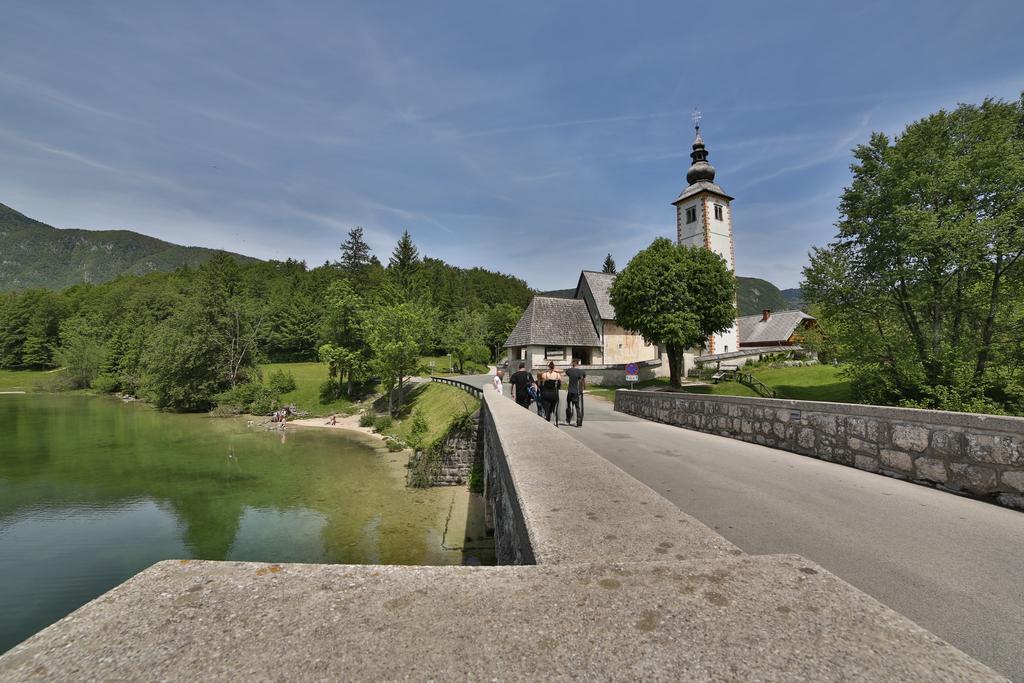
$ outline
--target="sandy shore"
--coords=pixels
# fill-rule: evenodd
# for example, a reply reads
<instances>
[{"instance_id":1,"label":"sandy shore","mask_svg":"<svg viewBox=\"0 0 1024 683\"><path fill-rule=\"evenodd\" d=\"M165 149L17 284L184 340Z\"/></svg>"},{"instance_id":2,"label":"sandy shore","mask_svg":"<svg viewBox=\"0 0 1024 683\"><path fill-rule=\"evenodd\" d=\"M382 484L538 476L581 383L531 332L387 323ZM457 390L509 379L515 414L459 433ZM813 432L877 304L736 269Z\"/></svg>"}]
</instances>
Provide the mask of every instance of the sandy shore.
<instances>
[{"instance_id":1,"label":"sandy shore","mask_svg":"<svg viewBox=\"0 0 1024 683\"><path fill-rule=\"evenodd\" d=\"M331 429L340 429L358 432L367 435L383 440L387 440L385 436L374 432L372 428L359 426L359 414L345 417L341 416L337 417L336 425L329 425L329 417L304 418L304 419L291 420L287 422L287 426L311 427L315 427Z\"/></svg>"}]
</instances>

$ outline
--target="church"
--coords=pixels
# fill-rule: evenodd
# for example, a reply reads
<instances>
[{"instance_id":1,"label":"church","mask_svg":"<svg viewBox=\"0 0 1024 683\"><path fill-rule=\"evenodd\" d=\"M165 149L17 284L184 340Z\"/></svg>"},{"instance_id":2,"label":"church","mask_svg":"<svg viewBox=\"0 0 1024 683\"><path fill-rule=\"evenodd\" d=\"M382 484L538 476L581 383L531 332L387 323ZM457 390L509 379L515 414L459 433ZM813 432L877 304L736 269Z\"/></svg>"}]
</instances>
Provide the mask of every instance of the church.
<instances>
[{"instance_id":1,"label":"church","mask_svg":"<svg viewBox=\"0 0 1024 683\"><path fill-rule=\"evenodd\" d=\"M577 358L586 369L591 384L622 384L624 363L638 363L642 380L669 375L668 364L663 357L663 350L638 335L617 325L608 294L615 275L583 270L574 289L543 293L534 297L505 343L510 369L522 362L531 370L538 369L553 361L559 367L567 366ZM695 115L696 136L690 154L692 162L686 175L687 185L673 203L676 208L676 235L678 243L711 249L724 258L730 270L735 271L731 204L732 198L715 181L715 169L708 161L708 152L700 133L699 116ZM692 366L695 355L728 354L740 350L737 324L708 339L705 348L686 355L684 374Z\"/></svg>"}]
</instances>

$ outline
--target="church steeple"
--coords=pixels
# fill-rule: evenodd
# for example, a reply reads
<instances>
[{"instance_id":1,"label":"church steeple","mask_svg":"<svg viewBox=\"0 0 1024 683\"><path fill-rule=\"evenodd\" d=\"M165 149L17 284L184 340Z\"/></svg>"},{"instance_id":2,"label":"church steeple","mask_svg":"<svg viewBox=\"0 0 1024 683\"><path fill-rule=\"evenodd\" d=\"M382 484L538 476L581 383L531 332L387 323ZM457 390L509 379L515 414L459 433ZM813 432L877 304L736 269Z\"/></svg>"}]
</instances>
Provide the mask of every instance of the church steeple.
<instances>
[{"instance_id":1,"label":"church steeple","mask_svg":"<svg viewBox=\"0 0 1024 683\"><path fill-rule=\"evenodd\" d=\"M689 169L686 176L687 182L691 185L701 181L714 182L715 174L715 168L707 161L708 155L704 142L700 134L700 121L701 117L700 112L695 110L693 114L693 119L696 133L691 154L692 164Z\"/></svg>"}]
</instances>

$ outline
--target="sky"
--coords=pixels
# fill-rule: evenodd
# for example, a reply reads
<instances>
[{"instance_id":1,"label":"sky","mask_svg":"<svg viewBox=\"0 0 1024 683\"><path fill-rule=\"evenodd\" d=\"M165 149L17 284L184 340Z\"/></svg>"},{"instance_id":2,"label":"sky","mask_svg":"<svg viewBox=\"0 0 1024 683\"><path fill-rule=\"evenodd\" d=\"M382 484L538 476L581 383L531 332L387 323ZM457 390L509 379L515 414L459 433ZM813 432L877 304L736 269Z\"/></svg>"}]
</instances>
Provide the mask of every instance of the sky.
<instances>
[{"instance_id":1,"label":"sky","mask_svg":"<svg viewBox=\"0 0 1024 683\"><path fill-rule=\"evenodd\" d=\"M0 0L0 202L58 228L130 229L180 244L222 248L265 259L301 258L312 266L338 258L338 246L352 227L362 226L371 247L384 263L405 228L423 253L462 267L480 266L517 275L539 290L574 286L580 269L599 269L607 252L621 266L658 236L675 237L674 199L684 187L693 135L691 111L702 111L702 131L719 183L733 200L737 274L767 279L782 288L798 286L809 250L834 236L838 197L850 179L851 149L877 131L897 135L907 124L940 109L989 97L1016 99L1024 88L1024 8L1020 0L968 2L455 2L160 2Z\"/></svg>"}]
</instances>

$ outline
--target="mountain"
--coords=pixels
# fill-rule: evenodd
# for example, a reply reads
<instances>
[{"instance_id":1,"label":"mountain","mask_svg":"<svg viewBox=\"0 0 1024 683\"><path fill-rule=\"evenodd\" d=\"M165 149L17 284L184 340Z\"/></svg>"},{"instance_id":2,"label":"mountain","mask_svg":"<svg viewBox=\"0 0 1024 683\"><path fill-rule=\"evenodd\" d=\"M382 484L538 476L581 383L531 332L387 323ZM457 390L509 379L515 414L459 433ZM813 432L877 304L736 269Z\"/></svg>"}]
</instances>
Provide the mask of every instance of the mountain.
<instances>
[{"instance_id":1,"label":"mountain","mask_svg":"<svg viewBox=\"0 0 1024 683\"><path fill-rule=\"evenodd\" d=\"M803 310L805 305L803 298L802 291L800 288L790 288L781 291L783 295L790 303L790 308L797 309Z\"/></svg>"},{"instance_id":2,"label":"mountain","mask_svg":"<svg viewBox=\"0 0 1024 683\"><path fill-rule=\"evenodd\" d=\"M180 246L127 230L99 230L59 229L32 219L0 203L0 292L38 287L60 289L73 284L105 282L123 274L143 274L155 271L170 271L182 266L197 266L219 253L227 253L243 262L256 262L254 258L207 248Z\"/></svg>"},{"instance_id":3,"label":"mountain","mask_svg":"<svg viewBox=\"0 0 1024 683\"><path fill-rule=\"evenodd\" d=\"M740 316L759 314L766 308L774 311L791 310L796 307L788 301L781 291L773 284L762 279L737 276L738 287L737 302Z\"/></svg>"}]
</instances>

